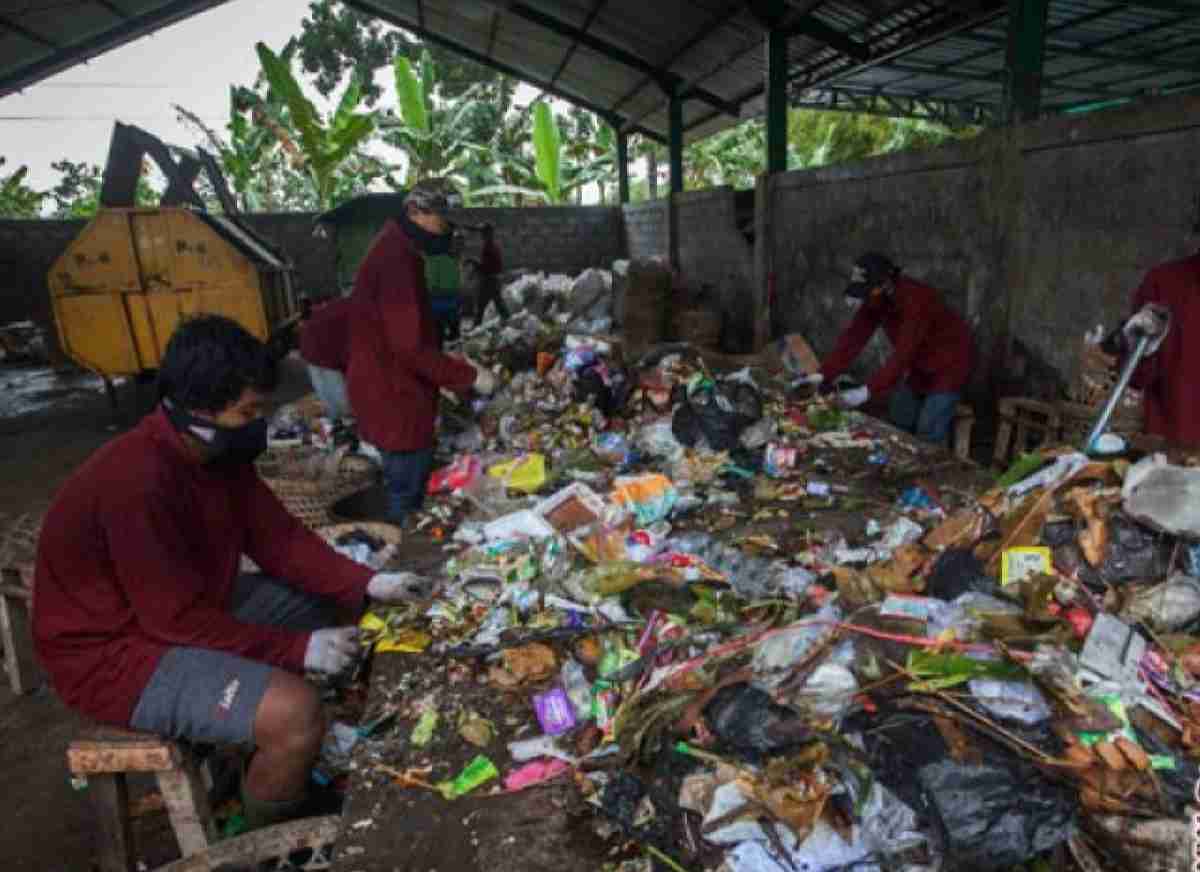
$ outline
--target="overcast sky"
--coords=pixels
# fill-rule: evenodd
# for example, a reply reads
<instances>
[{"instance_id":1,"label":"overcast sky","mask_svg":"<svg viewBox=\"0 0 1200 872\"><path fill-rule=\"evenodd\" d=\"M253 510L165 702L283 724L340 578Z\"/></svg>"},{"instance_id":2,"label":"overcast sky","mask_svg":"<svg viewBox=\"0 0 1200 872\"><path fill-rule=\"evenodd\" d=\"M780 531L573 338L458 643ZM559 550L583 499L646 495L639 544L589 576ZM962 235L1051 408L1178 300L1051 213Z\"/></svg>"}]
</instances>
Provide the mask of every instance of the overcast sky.
<instances>
[{"instance_id":1,"label":"overcast sky","mask_svg":"<svg viewBox=\"0 0 1200 872\"><path fill-rule=\"evenodd\" d=\"M29 184L39 189L51 186L59 178L49 164L64 157L103 165L114 119L139 125L173 144L188 145L198 142L191 129L176 122L171 103L180 103L220 130L228 117L228 89L231 84L251 84L259 67L253 45L260 39L277 50L292 36L298 34L307 10L306 0L236 0L126 44L85 64L77 65L18 94L0 98L0 154L8 158L4 173L21 164L29 166Z\"/></svg>"}]
</instances>

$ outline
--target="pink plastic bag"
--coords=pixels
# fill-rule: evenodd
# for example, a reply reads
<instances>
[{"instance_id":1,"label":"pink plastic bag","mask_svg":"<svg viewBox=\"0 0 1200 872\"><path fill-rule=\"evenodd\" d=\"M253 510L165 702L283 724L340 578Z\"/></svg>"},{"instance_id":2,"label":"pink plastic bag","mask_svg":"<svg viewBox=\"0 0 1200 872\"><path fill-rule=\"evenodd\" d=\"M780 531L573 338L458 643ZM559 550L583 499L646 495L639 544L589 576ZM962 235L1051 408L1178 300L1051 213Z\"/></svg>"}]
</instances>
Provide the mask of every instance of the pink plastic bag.
<instances>
[{"instance_id":1,"label":"pink plastic bag","mask_svg":"<svg viewBox=\"0 0 1200 872\"><path fill-rule=\"evenodd\" d=\"M504 787L506 791L513 792L519 791L553 779L570 770L571 766L561 759L542 759L532 761L509 773L504 780Z\"/></svg>"}]
</instances>

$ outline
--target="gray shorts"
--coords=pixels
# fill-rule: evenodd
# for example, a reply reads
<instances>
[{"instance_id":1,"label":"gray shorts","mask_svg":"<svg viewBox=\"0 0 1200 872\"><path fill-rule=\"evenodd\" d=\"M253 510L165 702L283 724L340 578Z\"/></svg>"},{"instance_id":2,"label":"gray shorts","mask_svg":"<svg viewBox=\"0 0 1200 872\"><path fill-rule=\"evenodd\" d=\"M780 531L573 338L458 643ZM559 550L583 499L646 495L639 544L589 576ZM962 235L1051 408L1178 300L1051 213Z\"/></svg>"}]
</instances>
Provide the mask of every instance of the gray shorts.
<instances>
[{"instance_id":1,"label":"gray shorts","mask_svg":"<svg viewBox=\"0 0 1200 872\"><path fill-rule=\"evenodd\" d=\"M273 667L265 663L210 649L174 646L164 654L134 709L130 724L132 728L200 743L217 744L254 744L253 727L256 711L266 691ZM243 622L306 631L335 625L336 618L333 604L261 575L242 575L236 580L233 615Z\"/></svg>"}]
</instances>

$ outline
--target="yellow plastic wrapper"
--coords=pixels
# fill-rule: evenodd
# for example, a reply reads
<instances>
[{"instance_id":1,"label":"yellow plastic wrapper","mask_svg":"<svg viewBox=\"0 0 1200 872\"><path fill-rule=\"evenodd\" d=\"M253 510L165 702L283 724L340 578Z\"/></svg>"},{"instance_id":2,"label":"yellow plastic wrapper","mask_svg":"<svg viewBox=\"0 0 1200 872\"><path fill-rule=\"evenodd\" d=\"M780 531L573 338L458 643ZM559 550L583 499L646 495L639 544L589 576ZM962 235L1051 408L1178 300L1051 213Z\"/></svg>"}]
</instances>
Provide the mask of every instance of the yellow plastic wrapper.
<instances>
[{"instance_id":1,"label":"yellow plastic wrapper","mask_svg":"<svg viewBox=\"0 0 1200 872\"><path fill-rule=\"evenodd\" d=\"M421 653L431 644L432 639L427 633L411 628L391 627L384 618L372 611L367 611L360 620L359 627L364 643L374 645L375 651L382 653Z\"/></svg>"},{"instance_id":2,"label":"yellow plastic wrapper","mask_svg":"<svg viewBox=\"0 0 1200 872\"><path fill-rule=\"evenodd\" d=\"M503 479L509 488L527 493L533 493L540 489L547 481L547 473L544 454L533 453L520 458L495 465L488 469L488 475L495 478Z\"/></svg>"}]
</instances>

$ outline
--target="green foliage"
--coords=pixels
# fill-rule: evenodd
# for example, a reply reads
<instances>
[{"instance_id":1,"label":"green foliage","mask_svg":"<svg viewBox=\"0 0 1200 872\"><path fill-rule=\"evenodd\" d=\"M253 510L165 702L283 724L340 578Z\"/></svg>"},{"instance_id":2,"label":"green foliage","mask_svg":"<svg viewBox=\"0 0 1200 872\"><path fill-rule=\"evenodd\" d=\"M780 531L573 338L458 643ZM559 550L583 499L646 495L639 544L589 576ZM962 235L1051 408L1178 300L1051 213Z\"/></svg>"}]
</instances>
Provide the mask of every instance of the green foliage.
<instances>
[{"instance_id":1,"label":"green foliage","mask_svg":"<svg viewBox=\"0 0 1200 872\"><path fill-rule=\"evenodd\" d=\"M374 113L359 113L355 111L362 99L364 84L355 72L331 119L327 122L304 94L301 86L292 73L289 60L278 56L262 43L256 45L264 76L269 84L268 99L259 99L253 107L257 118L274 132L283 147L292 157L293 166L306 172L312 183L318 207L325 208L332 205L337 173L343 164L375 131Z\"/></svg>"},{"instance_id":2,"label":"green foliage","mask_svg":"<svg viewBox=\"0 0 1200 872\"><path fill-rule=\"evenodd\" d=\"M543 188L547 201L551 204L561 204L563 195L562 172L562 145L559 127L547 102L540 101L534 106L533 127L533 141L537 177Z\"/></svg>"},{"instance_id":3,"label":"green foliage","mask_svg":"<svg viewBox=\"0 0 1200 872\"><path fill-rule=\"evenodd\" d=\"M357 73L364 86L364 104L374 107L382 96L382 89L373 83L373 74L383 68L392 66L397 55L415 61L427 52L438 73L438 96L443 100L456 101L475 86L483 84L488 92L488 98L502 102L505 112L509 108L516 83L507 77L451 51L421 42L406 32L383 23L376 17L359 12L333 0L312 0L297 41L298 53L303 69L314 77L315 88L324 96L332 94L349 73ZM483 137L479 144L486 142L487 130L480 130Z\"/></svg>"},{"instance_id":4,"label":"green foliage","mask_svg":"<svg viewBox=\"0 0 1200 872\"><path fill-rule=\"evenodd\" d=\"M29 168L22 166L9 174L0 173L0 217L11 218L34 218L38 217L42 201L46 195L36 191L24 183ZM0 157L0 168L7 162L5 158Z\"/></svg>"}]
</instances>

